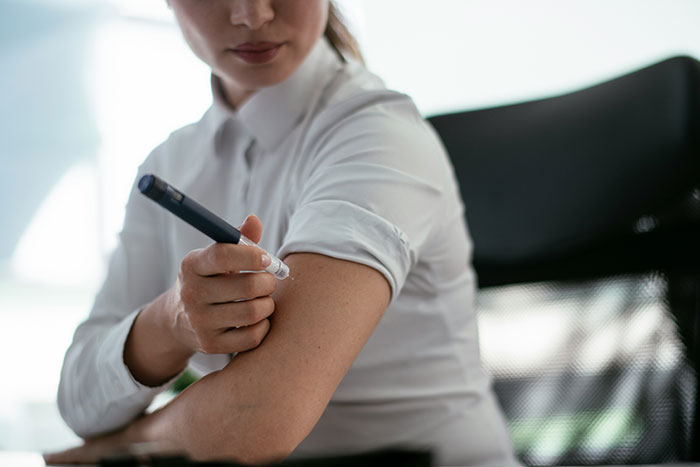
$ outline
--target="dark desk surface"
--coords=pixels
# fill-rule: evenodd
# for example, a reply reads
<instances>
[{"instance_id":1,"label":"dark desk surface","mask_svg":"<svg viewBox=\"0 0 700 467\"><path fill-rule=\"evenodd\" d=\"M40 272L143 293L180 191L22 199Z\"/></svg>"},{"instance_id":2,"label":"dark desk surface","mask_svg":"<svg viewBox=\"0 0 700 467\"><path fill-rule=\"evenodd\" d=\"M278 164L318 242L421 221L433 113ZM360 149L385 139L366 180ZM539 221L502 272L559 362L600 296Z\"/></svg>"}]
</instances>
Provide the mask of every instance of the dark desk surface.
<instances>
[{"instance_id":1,"label":"dark desk surface","mask_svg":"<svg viewBox=\"0 0 700 467\"><path fill-rule=\"evenodd\" d=\"M25 467L41 467L45 466L41 453L5 451L0 451L0 466ZM700 464L693 463L691 464L666 464L650 466L645 466L648 467L700 467ZM605 466L608 467L625 467L623 466ZM633 467L645 467L642 465L637 465ZM82 467L91 467L89 466L83 465Z\"/></svg>"}]
</instances>

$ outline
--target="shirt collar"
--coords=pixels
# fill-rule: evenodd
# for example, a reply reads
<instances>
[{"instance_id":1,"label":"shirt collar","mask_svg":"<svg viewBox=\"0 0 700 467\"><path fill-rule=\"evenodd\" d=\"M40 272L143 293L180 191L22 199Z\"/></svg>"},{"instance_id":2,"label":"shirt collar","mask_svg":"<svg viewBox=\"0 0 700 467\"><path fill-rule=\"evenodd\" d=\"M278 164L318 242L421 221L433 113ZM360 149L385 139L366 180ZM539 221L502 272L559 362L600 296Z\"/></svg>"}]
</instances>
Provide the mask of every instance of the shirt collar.
<instances>
[{"instance_id":1,"label":"shirt collar","mask_svg":"<svg viewBox=\"0 0 700 467\"><path fill-rule=\"evenodd\" d=\"M214 103L211 109L215 131L219 131L224 123L231 119L236 127L243 127L267 151L274 149L304 116L315 92L324 87L326 82L331 79L333 72L341 67L341 60L324 37L319 40L308 56L295 72L286 80L279 84L261 89L246 100L238 111L232 110L224 98L219 78L213 75L211 80Z\"/></svg>"}]
</instances>

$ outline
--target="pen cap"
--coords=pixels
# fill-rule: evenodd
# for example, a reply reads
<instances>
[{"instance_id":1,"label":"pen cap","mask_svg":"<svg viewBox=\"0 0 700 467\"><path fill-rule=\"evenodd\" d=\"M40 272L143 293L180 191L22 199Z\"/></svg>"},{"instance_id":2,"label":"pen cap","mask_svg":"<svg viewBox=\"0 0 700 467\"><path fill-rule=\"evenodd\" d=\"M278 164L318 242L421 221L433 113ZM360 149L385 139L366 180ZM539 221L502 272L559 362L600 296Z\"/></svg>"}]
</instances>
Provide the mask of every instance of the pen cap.
<instances>
[{"instance_id":1,"label":"pen cap","mask_svg":"<svg viewBox=\"0 0 700 467\"><path fill-rule=\"evenodd\" d=\"M142 176L138 183L138 188L143 194L156 201L160 200L163 197L167 190L167 183L161 179L151 174L147 174Z\"/></svg>"}]
</instances>

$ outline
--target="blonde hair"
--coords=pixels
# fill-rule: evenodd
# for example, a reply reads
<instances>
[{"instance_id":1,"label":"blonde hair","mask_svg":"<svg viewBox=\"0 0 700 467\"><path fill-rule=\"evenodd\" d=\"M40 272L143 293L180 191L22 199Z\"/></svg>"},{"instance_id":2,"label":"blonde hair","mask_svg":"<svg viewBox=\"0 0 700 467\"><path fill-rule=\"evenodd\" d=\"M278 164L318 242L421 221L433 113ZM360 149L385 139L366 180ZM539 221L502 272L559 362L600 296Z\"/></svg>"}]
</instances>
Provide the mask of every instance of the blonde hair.
<instances>
[{"instance_id":1,"label":"blonde hair","mask_svg":"<svg viewBox=\"0 0 700 467\"><path fill-rule=\"evenodd\" d=\"M324 34L340 57L344 60L346 55L353 58L364 64L364 61L356 39L349 30L342 15L331 0L329 3L328 21Z\"/></svg>"}]
</instances>

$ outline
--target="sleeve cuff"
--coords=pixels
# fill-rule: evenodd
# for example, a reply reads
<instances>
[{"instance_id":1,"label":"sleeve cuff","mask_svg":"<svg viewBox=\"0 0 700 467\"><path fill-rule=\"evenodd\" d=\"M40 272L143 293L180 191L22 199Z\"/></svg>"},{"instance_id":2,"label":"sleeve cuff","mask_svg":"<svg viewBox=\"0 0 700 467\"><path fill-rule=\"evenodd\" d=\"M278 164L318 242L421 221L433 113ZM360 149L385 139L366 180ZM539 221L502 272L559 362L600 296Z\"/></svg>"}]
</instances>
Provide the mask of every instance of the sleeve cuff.
<instances>
[{"instance_id":1,"label":"sleeve cuff","mask_svg":"<svg viewBox=\"0 0 700 467\"><path fill-rule=\"evenodd\" d=\"M400 292L410 269L415 260L415 254L411 251L407 235L399 228L385 219L365 209L346 201L324 200L306 204L292 216L289 229L278 255L282 258L292 253L304 252L317 253L336 258L352 261L372 267L384 275L391 287L392 301Z\"/></svg>"},{"instance_id":2,"label":"sleeve cuff","mask_svg":"<svg viewBox=\"0 0 700 467\"><path fill-rule=\"evenodd\" d=\"M111 328L107 334L103 336L103 340L98 351L97 361L103 362L106 378L99 378L102 383L102 392L107 400L121 400L128 399L134 402L147 405L153 397L167 388L179 377L181 372L168 381L158 387L149 387L137 381L133 376L125 363L123 358L125 343L134 322L141 310L134 311L115 326Z\"/></svg>"}]
</instances>

